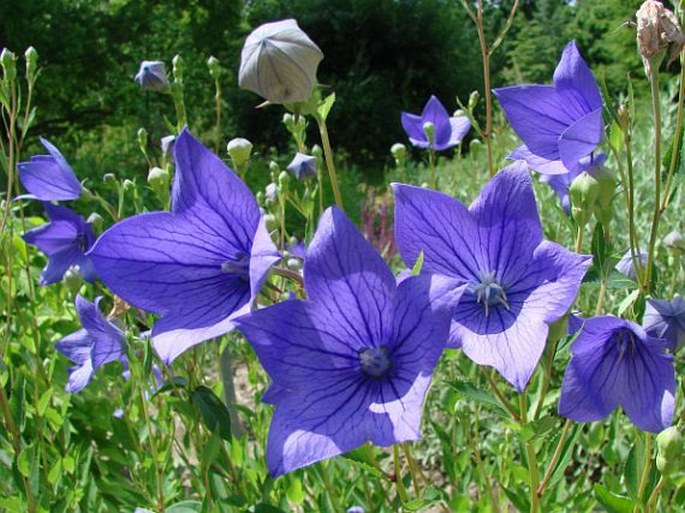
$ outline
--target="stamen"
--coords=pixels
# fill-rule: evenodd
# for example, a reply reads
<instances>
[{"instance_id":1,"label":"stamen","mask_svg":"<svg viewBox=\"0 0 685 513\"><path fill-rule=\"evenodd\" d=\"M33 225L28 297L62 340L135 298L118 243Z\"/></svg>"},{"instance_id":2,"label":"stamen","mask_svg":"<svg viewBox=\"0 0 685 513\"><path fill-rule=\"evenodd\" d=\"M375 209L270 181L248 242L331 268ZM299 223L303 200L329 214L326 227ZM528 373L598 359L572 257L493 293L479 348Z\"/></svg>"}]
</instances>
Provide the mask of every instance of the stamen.
<instances>
[{"instance_id":1,"label":"stamen","mask_svg":"<svg viewBox=\"0 0 685 513\"><path fill-rule=\"evenodd\" d=\"M245 280L249 280L249 258L247 254L239 250L232 259L228 259L221 264L221 270L223 273L235 275Z\"/></svg>"},{"instance_id":2,"label":"stamen","mask_svg":"<svg viewBox=\"0 0 685 513\"><path fill-rule=\"evenodd\" d=\"M504 288L496 281L495 272L488 272L480 275L480 283L473 285L469 289L471 293L475 295L477 302L483 304L485 312L485 316L489 317L490 307L501 305L508 310L510 310Z\"/></svg>"}]
</instances>

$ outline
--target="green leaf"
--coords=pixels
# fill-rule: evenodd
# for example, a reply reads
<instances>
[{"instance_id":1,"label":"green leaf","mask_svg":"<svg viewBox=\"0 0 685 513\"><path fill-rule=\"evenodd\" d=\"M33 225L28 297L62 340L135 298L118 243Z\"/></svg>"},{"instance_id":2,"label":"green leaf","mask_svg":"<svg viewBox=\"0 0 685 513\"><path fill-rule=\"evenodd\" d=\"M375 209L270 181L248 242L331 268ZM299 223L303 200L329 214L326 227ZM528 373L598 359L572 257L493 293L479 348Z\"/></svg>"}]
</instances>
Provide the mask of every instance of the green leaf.
<instances>
[{"instance_id":1,"label":"green leaf","mask_svg":"<svg viewBox=\"0 0 685 513\"><path fill-rule=\"evenodd\" d=\"M411 275L416 276L420 274L423 265L424 259L424 255L423 251L421 251L413 267L412 266Z\"/></svg>"},{"instance_id":2,"label":"green leaf","mask_svg":"<svg viewBox=\"0 0 685 513\"><path fill-rule=\"evenodd\" d=\"M41 396L37 404L37 412L40 417L44 415L52 395L52 388L48 388Z\"/></svg>"},{"instance_id":3,"label":"green leaf","mask_svg":"<svg viewBox=\"0 0 685 513\"><path fill-rule=\"evenodd\" d=\"M165 509L167 513L197 513L201 511L202 504L198 501L186 500L174 504Z\"/></svg>"},{"instance_id":4,"label":"green leaf","mask_svg":"<svg viewBox=\"0 0 685 513\"><path fill-rule=\"evenodd\" d=\"M601 223L597 222L593 233L591 245L591 250L593 257L593 265L597 266L601 273L601 275L605 275L607 272L606 265L609 254L603 227Z\"/></svg>"},{"instance_id":5,"label":"green leaf","mask_svg":"<svg viewBox=\"0 0 685 513\"><path fill-rule=\"evenodd\" d=\"M223 402L208 388L204 386L199 386L191 393L191 399L193 404L199 411L205 424L210 431L218 430L220 436L227 441L231 442L231 421L229 413Z\"/></svg>"},{"instance_id":6,"label":"green leaf","mask_svg":"<svg viewBox=\"0 0 685 513\"><path fill-rule=\"evenodd\" d=\"M621 316L637 301L641 293L640 289L634 289L620 304L618 310L618 315Z\"/></svg>"},{"instance_id":7,"label":"green leaf","mask_svg":"<svg viewBox=\"0 0 685 513\"><path fill-rule=\"evenodd\" d=\"M609 132L609 141L611 146L618 151L620 151L623 145L624 134L620 126L616 121L612 121Z\"/></svg>"},{"instance_id":8,"label":"green leaf","mask_svg":"<svg viewBox=\"0 0 685 513\"><path fill-rule=\"evenodd\" d=\"M287 497L289 501L299 506L304 501L305 495L302 485L302 483L299 479L295 477L291 482L286 492Z\"/></svg>"},{"instance_id":9,"label":"green leaf","mask_svg":"<svg viewBox=\"0 0 685 513\"><path fill-rule=\"evenodd\" d=\"M635 506L636 506L635 502L627 497L621 496L609 491L603 486L599 484L595 484L593 487L597 500L605 507L608 513L632 513Z\"/></svg>"},{"instance_id":10,"label":"green leaf","mask_svg":"<svg viewBox=\"0 0 685 513\"><path fill-rule=\"evenodd\" d=\"M480 389L468 382L455 381L448 384L468 398L481 404L488 407L490 409L498 412L507 417L509 416L505 409L501 405L497 399L487 391Z\"/></svg>"},{"instance_id":11,"label":"green leaf","mask_svg":"<svg viewBox=\"0 0 685 513\"><path fill-rule=\"evenodd\" d=\"M321 102L317 108L317 112L322 120L325 121L334 103L335 103L336 97L335 93L332 93L326 97L326 99Z\"/></svg>"},{"instance_id":12,"label":"green leaf","mask_svg":"<svg viewBox=\"0 0 685 513\"><path fill-rule=\"evenodd\" d=\"M519 511L524 512L530 511L530 503L528 497L521 491L514 491L502 486L502 489L505 493L507 497L510 501Z\"/></svg>"}]
</instances>

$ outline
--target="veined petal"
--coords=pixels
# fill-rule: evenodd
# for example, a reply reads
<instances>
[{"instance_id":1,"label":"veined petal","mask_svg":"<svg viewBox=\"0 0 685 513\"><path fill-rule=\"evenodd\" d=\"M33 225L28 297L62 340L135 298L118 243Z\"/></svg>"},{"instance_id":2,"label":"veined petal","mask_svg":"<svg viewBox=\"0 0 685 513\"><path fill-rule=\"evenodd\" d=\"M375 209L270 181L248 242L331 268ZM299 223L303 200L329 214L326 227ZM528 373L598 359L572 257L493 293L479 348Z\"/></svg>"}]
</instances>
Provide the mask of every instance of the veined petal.
<instances>
[{"instance_id":1,"label":"veined petal","mask_svg":"<svg viewBox=\"0 0 685 513\"><path fill-rule=\"evenodd\" d=\"M76 199L81 195L82 187L71 168L59 150L48 141L41 137L40 141L49 152L49 156L44 155L32 157L30 161L18 163L18 171L20 180L29 193L18 197L18 199L25 198L47 201L63 201Z\"/></svg>"},{"instance_id":2,"label":"veined petal","mask_svg":"<svg viewBox=\"0 0 685 513\"><path fill-rule=\"evenodd\" d=\"M601 141L604 133L602 114L602 109L600 108L591 112L580 118L568 127L561 135L559 141L559 154L564 166L571 170L578 167L580 159L592 153L597 147Z\"/></svg>"},{"instance_id":3,"label":"veined petal","mask_svg":"<svg viewBox=\"0 0 685 513\"><path fill-rule=\"evenodd\" d=\"M253 237L252 247L250 253L249 273L250 283L250 292L251 304L256 299L264 283L268 277L270 269L281 257L266 227L264 217L259 220L256 232Z\"/></svg>"},{"instance_id":4,"label":"veined petal","mask_svg":"<svg viewBox=\"0 0 685 513\"><path fill-rule=\"evenodd\" d=\"M478 256L475 252L478 230L472 215L462 203L449 196L439 192L402 184L392 184L395 200L395 235L403 260L408 267L412 267L423 250L424 256L423 271L461 278L464 282L475 280L479 269Z\"/></svg>"},{"instance_id":5,"label":"veined petal","mask_svg":"<svg viewBox=\"0 0 685 513\"><path fill-rule=\"evenodd\" d=\"M569 171L560 160L550 160L536 155L529 150L525 145L521 145L514 150L507 158L514 160L523 160L528 164L529 168L543 175L559 175L568 174Z\"/></svg>"},{"instance_id":6,"label":"veined petal","mask_svg":"<svg viewBox=\"0 0 685 513\"><path fill-rule=\"evenodd\" d=\"M94 373L91 360L89 358L81 365L74 366L69 369L69 378L65 388L65 390L71 393L75 393L79 391L87 385L91 379Z\"/></svg>"},{"instance_id":7,"label":"veined petal","mask_svg":"<svg viewBox=\"0 0 685 513\"><path fill-rule=\"evenodd\" d=\"M562 56L554 74L554 84L558 89L577 91L585 102L585 112L590 112L602 108L602 100L598 85L589 67L583 58L574 40L568 43L563 51Z\"/></svg>"},{"instance_id":8,"label":"veined petal","mask_svg":"<svg viewBox=\"0 0 685 513\"><path fill-rule=\"evenodd\" d=\"M188 130L184 129L175 141L173 148L176 171L173 187L172 212L183 215L204 232L202 236L219 237L231 244L238 250L248 248L256 231L260 218L259 208L254 197L245 184L213 153L192 136Z\"/></svg>"},{"instance_id":9,"label":"veined petal","mask_svg":"<svg viewBox=\"0 0 685 513\"><path fill-rule=\"evenodd\" d=\"M306 391L316 382L361 378L361 365L357 345L346 338L344 332L335 331L341 323L331 320L332 313L316 304L309 301L288 300L235 319L236 325L249 341L257 354L261 363L276 385L292 391Z\"/></svg>"},{"instance_id":10,"label":"veined petal","mask_svg":"<svg viewBox=\"0 0 685 513\"><path fill-rule=\"evenodd\" d=\"M91 282L95 280L96 276L94 272L90 258L84 255L83 251L74 244L61 251L51 254L48 263L42 271L40 278L40 286L46 286L61 281L67 270L74 266L78 266L82 276L85 280Z\"/></svg>"},{"instance_id":11,"label":"veined petal","mask_svg":"<svg viewBox=\"0 0 685 513\"><path fill-rule=\"evenodd\" d=\"M480 194L468 210L476 220L479 229L478 238L481 250L479 258L479 271L493 273L505 288L511 285L529 264L534 250L542 240L542 229L532 187L532 180L524 162L517 162L503 169L483 187Z\"/></svg>"},{"instance_id":12,"label":"veined petal","mask_svg":"<svg viewBox=\"0 0 685 513\"><path fill-rule=\"evenodd\" d=\"M329 311L331 322L339 323L345 330L350 344L365 347L373 342L379 344L388 339L387 319L392 316L393 300L396 293L395 279L387 265L378 253L342 212L334 206L325 211L321 218L315 235L308 249L304 263L305 289L309 299Z\"/></svg>"},{"instance_id":13,"label":"veined petal","mask_svg":"<svg viewBox=\"0 0 685 513\"><path fill-rule=\"evenodd\" d=\"M119 359L123 353L122 343L124 339L124 333L119 329L105 319L99 309L99 304L101 297L96 298L94 303L89 302L79 294L76 298L76 308L83 327L89 334L92 339L91 352L90 350L93 370L95 370L102 365Z\"/></svg>"},{"instance_id":14,"label":"veined petal","mask_svg":"<svg viewBox=\"0 0 685 513\"><path fill-rule=\"evenodd\" d=\"M663 352L664 345L660 339L646 337L645 344L636 350L640 352L627 362L623 368L622 382L619 392L621 405L632 422L641 430L654 433L658 433L671 425L675 406L675 397L676 385L673 361L673 356Z\"/></svg>"},{"instance_id":15,"label":"veined petal","mask_svg":"<svg viewBox=\"0 0 685 513\"><path fill-rule=\"evenodd\" d=\"M566 110L566 100L553 86L539 85L524 85L507 87L493 90L509 122L514 130L531 152L548 160L560 160L558 144L559 137L576 119Z\"/></svg>"},{"instance_id":16,"label":"veined petal","mask_svg":"<svg viewBox=\"0 0 685 513\"><path fill-rule=\"evenodd\" d=\"M70 360L75 363L82 365L85 361L90 359L90 351L93 343L93 339L85 329L80 329L62 338L55 346L58 351Z\"/></svg>"}]
</instances>

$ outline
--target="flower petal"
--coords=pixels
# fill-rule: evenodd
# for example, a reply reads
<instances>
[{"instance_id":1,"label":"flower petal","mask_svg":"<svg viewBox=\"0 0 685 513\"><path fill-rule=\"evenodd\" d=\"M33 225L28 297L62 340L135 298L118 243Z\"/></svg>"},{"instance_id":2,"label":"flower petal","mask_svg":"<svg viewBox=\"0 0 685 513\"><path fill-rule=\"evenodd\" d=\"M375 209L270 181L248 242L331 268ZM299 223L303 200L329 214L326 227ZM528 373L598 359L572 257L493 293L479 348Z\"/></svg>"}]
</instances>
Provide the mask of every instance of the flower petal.
<instances>
[{"instance_id":1,"label":"flower petal","mask_svg":"<svg viewBox=\"0 0 685 513\"><path fill-rule=\"evenodd\" d=\"M404 262L409 267L413 266L421 253L424 253L423 271L461 278L464 282L475 280L478 272L478 257L474 251L473 247L478 239L478 230L471 214L463 204L451 197L439 192L402 184L391 184L395 198L395 237Z\"/></svg>"},{"instance_id":2,"label":"flower petal","mask_svg":"<svg viewBox=\"0 0 685 513\"><path fill-rule=\"evenodd\" d=\"M562 56L554 74L554 86L561 90L570 90L578 92L583 101L583 112L589 112L602 108L602 100L598 85L589 67L580 53L575 40L568 43L563 51Z\"/></svg>"},{"instance_id":3,"label":"flower petal","mask_svg":"<svg viewBox=\"0 0 685 513\"><path fill-rule=\"evenodd\" d=\"M564 166L571 170L577 168L581 159L590 154L597 148L603 137L604 131L602 115L602 109L600 108L591 112L580 118L568 127L561 135L559 141L559 154Z\"/></svg>"},{"instance_id":4,"label":"flower petal","mask_svg":"<svg viewBox=\"0 0 685 513\"><path fill-rule=\"evenodd\" d=\"M82 187L71 168L59 150L47 140L41 137L40 141L50 154L49 156L33 156L30 161L18 163L18 171L20 180L29 193L18 197L18 199L25 198L47 201L60 201L75 200L81 195Z\"/></svg>"},{"instance_id":5,"label":"flower petal","mask_svg":"<svg viewBox=\"0 0 685 513\"><path fill-rule=\"evenodd\" d=\"M422 117L404 112L401 112L401 121L403 128L407 134L412 144L413 145L419 148L429 148L429 143L423 129L423 121Z\"/></svg>"},{"instance_id":6,"label":"flower petal","mask_svg":"<svg viewBox=\"0 0 685 513\"><path fill-rule=\"evenodd\" d=\"M344 214L334 206L324 211L314 237L308 249L304 263L305 290L309 299L328 311L332 322L338 323L341 330L346 333L350 344L366 348L371 342L380 344L388 338L389 327L386 320L392 316L393 300L396 293L395 279L388 266L378 253Z\"/></svg>"},{"instance_id":7,"label":"flower petal","mask_svg":"<svg viewBox=\"0 0 685 513\"><path fill-rule=\"evenodd\" d=\"M514 150L508 157L509 159L516 160L523 160L528 164L529 168L543 175L561 175L568 174L569 171L560 160L550 160L539 156L531 152L525 145L521 145Z\"/></svg>"},{"instance_id":8,"label":"flower petal","mask_svg":"<svg viewBox=\"0 0 685 513\"><path fill-rule=\"evenodd\" d=\"M450 119L446 110L439 100L432 94L423 110L421 117L422 121L422 131L424 123L429 122L433 124L435 129L435 149L440 151L449 147L451 128Z\"/></svg>"},{"instance_id":9,"label":"flower petal","mask_svg":"<svg viewBox=\"0 0 685 513\"><path fill-rule=\"evenodd\" d=\"M577 119L566 109L567 101L553 86L539 85L523 85L501 88L493 90L509 122L516 133L531 152L548 160L560 160L558 144L559 137Z\"/></svg>"},{"instance_id":10,"label":"flower petal","mask_svg":"<svg viewBox=\"0 0 685 513\"><path fill-rule=\"evenodd\" d=\"M460 143L471 127L471 124L469 120L466 116L456 116L449 119L451 130L450 138L445 145L445 149L456 145Z\"/></svg>"},{"instance_id":11,"label":"flower petal","mask_svg":"<svg viewBox=\"0 0 685 513\"><path fill-rule=\"evenodd\" d=\"M76 296L76 308L83 327L87 330L92 339L91 357L93 370L97 370L100 366L109 362L117 360L123 355L122 343L124 339L124 333L119 329L105 319L99 309L99 303L102 297L97 298L94 303L89 302L79 294Z\"/></svg>"}]
</instances>

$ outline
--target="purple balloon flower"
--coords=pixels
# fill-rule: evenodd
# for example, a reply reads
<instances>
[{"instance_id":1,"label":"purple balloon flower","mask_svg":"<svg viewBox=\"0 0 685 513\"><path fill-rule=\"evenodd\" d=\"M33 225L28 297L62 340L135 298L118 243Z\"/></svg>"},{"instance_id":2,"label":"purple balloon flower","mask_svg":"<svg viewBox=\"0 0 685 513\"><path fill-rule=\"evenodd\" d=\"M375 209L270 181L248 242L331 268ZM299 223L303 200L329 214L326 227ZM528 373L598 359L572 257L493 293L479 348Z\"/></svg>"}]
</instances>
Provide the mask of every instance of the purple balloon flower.
<instances>
[{"instance_id":1,"label":"purple balloon flower","mask_svg":"<svg viewBox=\"0 0 685 513\"><path fill-rule=\"evenodd\" d=\"M643 327L648 335L664 339L668 342L672 352L685 345L685 302L681 296L677 294L672 300L666 300L648 299L643 320Z\"/></svg>"},{"instance_id":2,"label":"purple balloon flower","mask_svg":"<svg viewBox=\"0 0 685 513\"><path fill-rule=\"evenodd\" d=\"M524 158L534 169L545 174L561 174L575 171L580 164L581 159L591 154L601 142L604 132L602 116L602 99L598 86L590 69L580 54L575 41L571 41L565 48L554 74L553 85L524 85L501 88L493 90L512 127L525 145L515 151L519 158Z\"/></svg>"},{"instance_id":3,"label":"purple balloon flower","mask_svg":"<svg viewBox=\"0 0 685 513\"><path fill-rule=\"evenodd\" d=\"M571 346L572 356L565 373L558 410L560 415L581 422L602 420L620 405L634 424L642 430L656 433L661 431L671 424L674 408L675 378L672 356L663 352L667 345L665 340L648 336L644 329L635 323L611 316L604 316L586 320L580 335Z\"/></svg>"},{"instance_id":4,"label":"purple balloon flower","mask_svg":"<svg viewBox=\"0 0 685 513\"><path fill-rule=\"evenodd\" d=\"M252 345L273 383L262 399L276 405L267 441L267 460L270 473L276 476L356 448L369 440L380 447L419 438L422 408L434 368L444 348L454 307L464 288L454 280L437 276L411 277L397 287L391 271L378 253L340 210L332 207L325 211L305 258L305 285L308 301L290 300L259 310L235 322Z\"/></svg>"},{"instance_id":5,"label":"purple balloon flower","mask_svg":"<svg viewBox=\"0 0 685 513\"><path fill-rule=\"evenodd\" d=\"M57 201L74 200L80 197L83 189L73 170L59 150L47 140L41 137L40 141L48 151L50 155L39 155L31 157L29 161L18 163L18 170L19 178L29 194L18 196L17 199L35 199L43 201Z\"/></svg>"},{"instance_id":6,"label":"purple balloon flower","mask_svg":"<svg viewBox=\"0 0 685 513\"><path fill-rule=\"evenodd\" d=\"M426 104L420 116L404 112L400 113L402 125L411 142L415 147L427 149L431 148L437 151L445 150L459 144L470 128L470 121L464 116L449 117L447 111L436 97L432 95ZM425 123L432 123L435 131L433 144L429 141L424 129Z\"/></svg>"},{"instance_id":7,"label":"purple balloon flower","mask_svg":"<svg viewBox=\"0 0 685 513\"><path fill-rule=\"evenodd\" d=\"M500 171L483 189L470 208L453 198L442 193L401 184L393 184L395 195L395 231L400 253L407 266L412 268L422 251L424 255L422 271L454 277L469 285L453 318L448 347L463 348L466 355L478 364L492 366L520 391L525 388L545 347L549 324L561 318L573 303L591 258L573 253L555 243L544 241L529 174L524 163L516 163Z\"/></svg>"},{"instance_id":8,"label":"purple balloon flower","mask_svg":"<svg viewBox=\"0 0 685 513\"><path fill-rule=\"evenodd\" d=\"M303 180L317 176L317 157L311 156L298 152L287 168L298 180Z\"/></svg>"},{"instance_id":9,"label":"purple balloon flower","mask_svg":"<svg viewBox=\"0 0 685 513\"><path fill-rule=\"evenodd\" d=\"M134 81L138 83L143 89L159 91L164 90L169 84L164 62L160 61L142 61L138 73L134 76Z\"/></svg>"},{"instance_id":10,"label":"purple balloon flower","mask_svg":"<svg viewBox=\"0 0 685 513\"><path fill-rule=\"evenodd\" d=\"M91 259L85 254L95 242L95 236L92 230L92 226L76 213L65 207L56 205L46 202L44 206L50 222L29 231L23 235L23 239L26 243L35 245L49 257L49 261L47 265L42 271L39 285L44 286L60 281L68 269L72 267L78 267L78 271L85 280L91 282L97 278Z\"/></svg>"},{"instance_id":11,"label":"purple balloon flower","mask_svg":"<svg viewBox=\"0 0 685 513\"><path fill-rule=\"evenodd\" d=\"M633 264L633 260L630 248L620 259L615 266L616 270L625 276L634 281L637 279L637 274ZM645 250L641 250L639 255L637 255L640 259L642 266L646 266L648 256Z\"/></svg>"},{"instance_id":12,"label":"purple balloon flower","mask_svg":"<svg viewBox=\"0 0 685 513\"><path fill-rule=\"evenodd\" d=\"M78 294L75 302L77 312L82 324L83 328L61 339L56 345L57 350L77 365L69 368L69 379L65 389L72 393L76 393L88 384L96 370L104 364L120 359L123 353L124 332L118 327L104 318L98 307L101 297L97 297L93 304Z\"/></svg>"},{"instance_id":13,"label":"purple balloon flower","mask_svg":"<svg viewBox=\"0 0 685 513\"><path fill-rule=\"evenodd\" d=\"M162 360L168 364L190 347L206 340L223 335L233 329L233 318L248 312L268 275L269 269L280 257L267 231L256 201L244 183L219 159L184 129L172 145L176 167L171 212L154 212L137 215L114 225L100 237L90 253L99 275L112 291L134 306L163 316L154 324L151 341Z\"/></svg>"}]
</instances>

